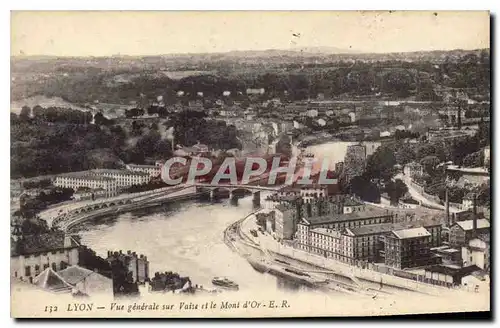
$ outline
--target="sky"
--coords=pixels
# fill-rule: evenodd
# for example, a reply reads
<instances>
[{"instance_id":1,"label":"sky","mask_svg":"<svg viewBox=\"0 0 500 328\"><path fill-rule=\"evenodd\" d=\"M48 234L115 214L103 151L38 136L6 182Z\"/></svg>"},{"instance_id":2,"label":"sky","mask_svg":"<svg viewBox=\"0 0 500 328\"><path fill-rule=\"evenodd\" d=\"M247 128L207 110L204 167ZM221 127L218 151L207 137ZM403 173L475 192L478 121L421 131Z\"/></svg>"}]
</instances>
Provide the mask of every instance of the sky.
<instances>
[{"instance_id":1,"label":"sky","mask_svg":"<svg viewBox=\"0 0 500 328\"><path fill-rule=\"evenodd\" d=\"M212 11L206 12L116 11L111 12L79 11L68 12L32 11L13 11L11 15L11 55L93 56L130 55L156 55L178 53L193 53L224 52L238 50L253 50L306 48L315 47L331 47L362 52L374 52L378 53L416 51L489 48L490 38L489 13L485 11L451 12L432 12L377 11L359 12L308 11L304 12Z\"/></svg>"}]
</instances>

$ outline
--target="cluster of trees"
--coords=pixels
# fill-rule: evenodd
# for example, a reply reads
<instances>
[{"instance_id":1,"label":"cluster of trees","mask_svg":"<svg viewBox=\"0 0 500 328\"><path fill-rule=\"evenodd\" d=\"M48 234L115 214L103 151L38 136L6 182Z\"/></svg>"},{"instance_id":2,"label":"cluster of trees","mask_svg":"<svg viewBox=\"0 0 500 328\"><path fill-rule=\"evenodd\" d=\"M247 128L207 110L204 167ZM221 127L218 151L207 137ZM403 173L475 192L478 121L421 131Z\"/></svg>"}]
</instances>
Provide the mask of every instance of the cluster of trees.
<instances>
[{"instance_id":1,"label":"cluster of trees","mask_svg":"<svg viewBox=\"0 0 500 328\"><path fill-rule=\"evenodd\" d=\"M397 198L401 197L400 192L405 190L399 182L397 186L391 179L396 172L395 164L404 165L414 161L423 165L424 173L420 176L415 177L416 182L425 186L434 183L432 190L425 190L432 194L438 195L444 199L444 188L435 183L444 180L444 170L437 165L443 162L452 161L456 164L472 167L482 166L484 162L484 154L481 148L489 144L489 125L482 124L475 136L449 141L437 141L415 144L405 143L401 140L381 145L372 155L368 156L364 175L352 180L349 187L357 194L365 200L376 200L381 191L375 192L377 186L371 181L384 181L389 188L387 192ZM467 189L456 187L457 191L453 190L453 199L460 203Z\"/></svg>"},{"instance_id":2,"label":"cluster of trees","mask_svg":"<svg viewBox=\"0 0 500 328\"><path fill-rule=\"evenodd\" d=\"M406 185L403 181L399 179L395 179L395 181L389 181L385 186L385 191L388 195L390 199L391 203L395 204L398 203L399 199L405 195L408 191L408 187Z\"/></svg>"},{"instance_id":3,"label":"cluster of trees","mask_svg":"<svg viewBox=\"0 0 500 328\"><path fill-rule=\"evenodd\" d=\"M164 180L158 179L157 180L148 182L147 184L137 185L133 185L125 189L124 192L129 193L135 193L153 190L163 188L168 186L167 184L162 181Z\"/></svg>"},{"instance_id":4,"label":"cluster of trees","mask_svg":"<svg viewBox=\"0 0 500 328\"><path fill-rule=\"evenodd\" d=\"M172 155L172 143L160 131L158 123L148 124L137 121L133 122L131 128L112 121L112 125L106 124L88 124L89 122L80 121L81 125L64 119L53 121L45 121L44 117L23 120L14 113L11 117L11 177L16 178L85 170L96 168L122 168L124 163L144 163L149 158L165 159ZM206 114L194 111L172 113L164 127L174 127L174 138L176 144L190 146L198 142L203 143L214 149L229 149L242 147L237 130L233 125L228 125L223 121L206 120ZM98 114L94 119L98 123ZM65 110L61 110L58 111L64 114Z\"/></svg>"},{"instance_id":5,"label":"cluster of trees","mask_svg":"<svg viewBox=\"0 0 500 328\"><path fill-rule=\"evenodd\" d=\"M398 164L403 165L413 162L417 162L424 166L424 180L433 179L442 172L435 167L440 163L450 161L456 164L460 165L476 167L482 165L484 161L484 155L481 149L490 143L490 136L489 125L483 123L477 133L473 136L460 139L453 139L449 141L438 140L429 142L416 144L406 143L401 140L381 145L372 155L367 158L367 162L365 175L370 179L381 179L387 181L393 176L395 172L394 165Z\"/></svg>"},{"instance_id":6,"label":"cluster of trees","mask_svg":"<svg viewBox=\"0 0 500 328\"><path fill-rule=\"evenodd\" d=\"M111 125L114 123L111 119L107 119L100 111L94 115L89 111L83 111L75 109L58 107L49 107L45 108L39 105L37 105L32 108L28 106L23 106L19 114L11 113L11 121L18 122L18 121L25 122L44 122L55 123L78 124L90 124L93 120L95 125Z\"/></svg>"},{"instance_id":7,"label":"cluster of trees","mask_svg":"<svg viewBox=\"0 0 500 328\"><path fill-rule=\"evenodd\" d=\"M52 181L49 179L40 179L42 180L34 181L26 181L22 184L24 189L39 189L37 188L43 189L52 186Z\"/></svg>"},{"instance_id":8,"label":"cluster of trees","mask_svg":"<svg viewBox=\"0 0 500 328\"><path fill-rule=\"evenodd\" d=\"M436 184L426 187L425 191L430 194L437 195L444 204L445 200L446 189L448 189L448 193L449 201L455 203L462 203L464 197L470 193L476 194L477 205L480 206L491 207L491 195L490 182L487 182L478 186L470 184L461 185L453 184L447 186L444 184Z\"/></svg>"},{"instance_id":9,"label":"cluster of trees","mask_svg":"<svg viewBox=\"0 0 500 328\"><path fill-rule=\"evenodd\" d=\"M174 126L175 143L183 145L193 145L198 142L205 144L211 148L226 150L235 148L242 149L241 141L238 138L238 131L234 125L227 125L225 121L211 120L206 119L207 114L203 112L193 111L186 110L169 117L169 126Z\"/></svg>"},{"instance_id":10,"label":"cluster of trees","mask_svg":"<svg viewBox=\"0 0 500 328\"><path fill-rule=\"evenodd\" d=\"M347 188L348 192L356 195L365 201L370 202L379 203L381 194L379 187L364 175L360 176L357 176L351 179Z\"/></svg>"},{"instance_id":11,"label":"cluster of trees","mask_svg":"<svg viewBox=\"0 0 500 328\"><path fill-rule=\"evenodd\" d=\"M50 192L46 193L42 191L37 196L33 198L23 197L20 203L19 215L23 217L28 219L35 218L37 213L46 208L50 205L66 201L72 199L73 193L73 189L69 188L63 188L55 187Z\"/></svg>"}]
</instances>

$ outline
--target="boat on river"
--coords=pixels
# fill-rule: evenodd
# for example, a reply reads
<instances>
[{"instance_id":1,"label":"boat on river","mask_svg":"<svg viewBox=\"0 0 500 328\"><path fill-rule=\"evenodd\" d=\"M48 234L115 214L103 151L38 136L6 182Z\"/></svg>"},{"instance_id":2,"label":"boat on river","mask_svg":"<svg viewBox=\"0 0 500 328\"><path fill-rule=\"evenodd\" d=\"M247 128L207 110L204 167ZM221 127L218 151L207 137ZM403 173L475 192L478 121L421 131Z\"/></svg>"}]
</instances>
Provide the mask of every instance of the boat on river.
<instances>
[{"instance_id":1,"label":"boat on river","mask_svg":"<svg viewBox=\"0 0 500 328\"><path fill-rule=\"evenodd\" d=\"M237 290L239 289L239 285L225 277L214 277L211 283L217 286L229 289Z\"/></svg>"}]
</instances>

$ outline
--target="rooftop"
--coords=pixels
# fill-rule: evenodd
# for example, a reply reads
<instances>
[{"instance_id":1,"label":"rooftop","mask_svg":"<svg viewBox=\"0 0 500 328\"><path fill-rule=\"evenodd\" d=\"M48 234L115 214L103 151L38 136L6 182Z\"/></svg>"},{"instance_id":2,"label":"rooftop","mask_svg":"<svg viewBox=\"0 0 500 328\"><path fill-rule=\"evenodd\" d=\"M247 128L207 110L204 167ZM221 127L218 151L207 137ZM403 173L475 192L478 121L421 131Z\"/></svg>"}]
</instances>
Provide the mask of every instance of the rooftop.
<instances>
[{"instance_id":1,"label":"rooftop","mask_svg":"<svg viewBox=\"0 0 500 328\"><path fill-rule=\"evenodd\" d=\"M73 265L63 270L56 272L60 277L64 279L64 281L72 285L75 285L81 281L85 279L91 275L97 275L101 281L109 281L110 279L98 273L88 269L81 267L77 265Z\"/></svg>"},{"instance_id":2,"label":"rooftop","mask_svg":"<svg viewBox=\"0 0 500 328\"><path fill-rule=\"evenodd\" d=\"M91 170L92 174L110 174L127 175L131 175L150 176L146 173L142 172L136 172L127 170L113 169L94 169L96 170Z\"/></svg>"},{"instance_id":3,"label":"rooftop","mask_svg":"<svg viewBox=\"0 0 500 328\"><path fill-rule=\"evenodd\" d=\"M459 221L455 223L464 230L467 231L469 231L473 229L473 220L468 220L464 221ZM477 229L489 229L490 227L490 223L488 220L484 219L481 219L477 220Z\"/></svg>"},{"instance_id":4,"label":"rooftop","mask_svg":"<svg viewBox=\"0 0 500 328\"><path fill-rule=\"evenodd\" d=\"M156 165L152 165L138 164L127 164L127 166L135 168L154 168L161 169L161 167Z\"/></svg>"},{"instance_id":5,"label":"rooftop","mask_svg":"<svg viewBox=\"0 0 500 328\"><path fill-rule=\"evenodd\" d=\"M340 237L340 232L335 230L324 228L315 228L310 231L313 232L338 238Z\"/></svg>"},{"instance_id":6,"label":"rooftop","mask_svg":"<svg viewBox=\"0 0 500 328\"><path fill-rule=\"evenodd\" d=\"M107 177L105 177L93 175L88 171L84 171L82 172L73 172L57 175L59 176L56 177L81 179L99 181L114 181L114 179Z\"/></svg>"},{"instance_id":7,"label":"rooftop","mask_svg":"<svg viewBox=\"0 0 500 328\"><path fill-rule=\"evenodd\" d=\"M59 293L68 293L72 291L73 287L61 277L58 273L54 271L50 268L47 268L37 276L35 278L33 282L34 284L43 289L48 290Z\"/></svg>"},{"instance_id":8,"label":"rooftop","mask_svg":"<svg viewBox=\"0 0 500 328\"><path fill-rule=\"evenodd\" d=\"M373 210L371 211L366 211L356 212L344 214L334 214L323 216L314 217L303 219L308 223L312 225L327 224L331 222L355 221L356 220L375 218L393 216L389 211Z\"/></svg>"},{"instance_id":9,"label":"rooftop","mask_svg":"<svg viewBox=\"0 0 500 328\"><path fill-rule=\"evenodd\" d=\"M401 230L393 231L393 233L397 238L402 239L407 239L420 237L424 237L431 236L431 234L423 227L419 227L417 228L405 229Z\"/></svg>"},{"instance_id":10,"label":"rooftop","mask_svg":"<svg viewBox=\"0 0 500 328\"><path fill-rule=\"evenodd\" d=\"M469 275L473 272L481 270L480 268L475 265L470 266L461 268L459 267L455 267L443 265L435 265L425 269L425 271L441 273L455 277L463 277Z\"/></svg>"},{"instance_id":11,"label":"rooftop","mask_svg":"<svg viewBox=\"0 0 500 328\"><path fill-rule=\"evenodd\" d=\"M394 223L385 223L383 224L376 224L360 226L360 227L349 228L345 229L348 231L352 234L356 236L363 235L367 235L383 233L392 231L394 227Z\"/></svg>"},{"instance_id":12,"label":"rooftop","mask_svg":"<svg viewBox=\"0 0 500 328\"><path fill-rule=\"evenodd\" d=\"M358 236L363 235L378 234L388 232L395 230L400 230L417 228L424 227L431 227L440 225L441 224L431 220L420 220L418 221L406 222L390 223L374 224L361 226L347 229L352 234Z\"/></svg>"},{"instance_id":13,"label":"rooftop","mask_svg":"<svg viewBox=\"0 0 500 328\"><path fill-rule=\"evenodd\" d=\"M37 235L28 235L16 241L11 238L11 256L15 256L33 254L43 253L58 250L65 249L69 249L78 247L78 243L70 236L67 237L70 238L70 247L64 247L64 241L66 236L64 232L56 231L58 232L53 232L45 233Z\"/></svg>"}]
</instances>

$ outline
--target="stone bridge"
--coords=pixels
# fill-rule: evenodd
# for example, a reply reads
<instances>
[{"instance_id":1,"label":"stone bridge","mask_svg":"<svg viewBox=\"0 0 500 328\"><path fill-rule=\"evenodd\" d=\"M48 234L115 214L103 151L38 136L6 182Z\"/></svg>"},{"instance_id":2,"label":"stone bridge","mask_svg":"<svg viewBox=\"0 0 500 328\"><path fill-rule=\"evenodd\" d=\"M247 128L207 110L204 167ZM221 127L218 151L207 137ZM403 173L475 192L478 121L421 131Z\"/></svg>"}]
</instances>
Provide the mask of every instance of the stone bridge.
<instances>
[{"instance_id":1,"label":"stone bridge","mask_svg":"<svg viewBox=\"0 0 500 328\"><path fill-rule=\"evenodd\" d=\"M261 201L260 196L261 191L278 191L281 187L271 187L255 185L240 185L238 184L234 185L230 184L214 185L199 183L193 184L196 188L197 192L202 192L208 190L210 191L210 199L213 200L216 196L217 192L224 191L229 191L229 198L236 201L239 194L243 193L248 192L252 193L253 198L253 202L255 206L260 206Z\"/></svg>"},{"instance_id":2,"label":"stone bridge","mask_svg":"<svg viewBox=\"0 0 500 328\"><path fill-rule=\"evenodd\" d=\"M94 211L100 209L106 208L114 206L121 205L131 204L133 201L130 199L122 199L124 200L119 200L103 202L95 204L92 204L78 208L70 212L72 214L76 214Z\"/></svg>"}]
</instances>

